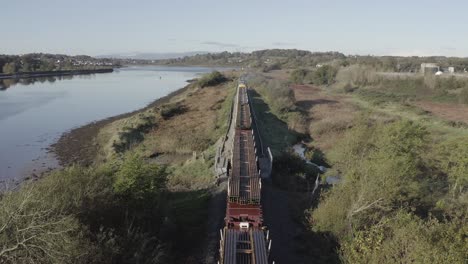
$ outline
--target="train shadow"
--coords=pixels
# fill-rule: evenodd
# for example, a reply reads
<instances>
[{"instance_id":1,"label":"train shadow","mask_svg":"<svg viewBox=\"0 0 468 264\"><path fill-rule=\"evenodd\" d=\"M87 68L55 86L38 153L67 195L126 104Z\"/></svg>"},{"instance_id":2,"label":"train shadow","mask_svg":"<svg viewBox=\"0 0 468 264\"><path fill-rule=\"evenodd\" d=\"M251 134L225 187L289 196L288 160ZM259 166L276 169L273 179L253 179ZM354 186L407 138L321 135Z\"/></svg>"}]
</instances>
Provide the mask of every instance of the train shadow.
<instances>
[{"instance_id":1,"label":"train shadow","mask_svg":"<svg viewBox=\"0 0 468 264\"><path fill-rule=\"evenodd\" d=\"M265 224L269 229L272 240L271 259L278 263L339 263L338 245L332 234L313 232L308 219L307 211L314 206L311 201L319 201L317 195L311 198L310 194L316 177L319 171L315 167L307 166L302 159L293 153L286 150L302 139L311 140L308 136L299 133L289 128L287 123L281 120L271 112L271 108L255 90L250 90L250 97L257 119L256 125L265 146L269 146L272 150L274 157L272 179L263 181L262 188L262 204Z\"/></svg>"},{"instance_id":2,"label":"train shadow","mask_svg":"<svg viewBox=\"0 0 468 264\"><path fill-rule=\"evenodd\" d=\"M171 241L171 248L174 258L173 263L207 263L206 258L214 263L218 253L219 231L223 225L225 210L226 193L222 191L221 186L215 190L207 189L192 191L183 191L171 192L168 196L165 210L168 216L161 230L163 240ZM212 259L208 258L212 255Z\"/></svg>"},{"instance_id":3,"label":"train shadow","mask_svg":"<svg viewBox=\"0 0 468 264\"><path fill-rule=\"evenodd\" d=\"M262 138L265 148L266 146L270 147L273 152L273 154L277 154L281 152L281 150L285 149L292 145L301 139L304 135L300 134L295 131L289 129L287 123L281 120L271 112L271 108L255 90L250 90L250 96L252 103L253 109L257 118L255 124Z\"/></svg>"}]
</instances>

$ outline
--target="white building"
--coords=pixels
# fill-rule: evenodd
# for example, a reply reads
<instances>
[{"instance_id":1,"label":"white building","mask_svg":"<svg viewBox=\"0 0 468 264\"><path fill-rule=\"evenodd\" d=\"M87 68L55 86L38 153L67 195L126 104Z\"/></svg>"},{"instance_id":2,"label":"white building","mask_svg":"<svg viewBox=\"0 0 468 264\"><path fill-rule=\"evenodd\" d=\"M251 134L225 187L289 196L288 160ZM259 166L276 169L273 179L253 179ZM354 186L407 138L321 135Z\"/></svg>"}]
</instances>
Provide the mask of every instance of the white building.
<instances>
[{"instance_id":1,"label":"white building","mask_svg":"<svg viewBox=\"0 0 468 264\"><path fill-rule=\"evenodd\" d=\"M439 71L439 66L437 64L433 63L422 63L421 66L421 72L422 74L431 73L437 73L435 72Z\"/></svg>"}]
</instances>

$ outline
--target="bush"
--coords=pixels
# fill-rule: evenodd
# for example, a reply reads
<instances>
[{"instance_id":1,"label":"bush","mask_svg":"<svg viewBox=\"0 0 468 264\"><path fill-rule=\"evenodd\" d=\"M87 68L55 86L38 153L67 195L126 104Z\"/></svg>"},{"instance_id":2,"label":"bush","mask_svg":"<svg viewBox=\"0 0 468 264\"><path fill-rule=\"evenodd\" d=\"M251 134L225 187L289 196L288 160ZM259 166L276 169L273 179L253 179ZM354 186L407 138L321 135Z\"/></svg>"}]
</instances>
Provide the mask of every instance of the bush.
<instances>
[{"instance_id":1,"label":"bush","mask_svg":"<svg viewBox=\"0 0 468 264\"><path fill-rule=\"evenodd\" d=\"M307 81L308 74L309 76L311 72L309 70L303 69L297 69L290 73L290 79L293 83L298 84L303 84L307 83L308 79Z\"/></svg>"},{"instance_id":2,"label":"bush","mask_svg":"<svg viewBox=\"0 0 468 264\"><path fill-rule=\"evenodd\" d=\"M139 202L140 201L147 201L150 199L156 199L165 189L167 178L167 173L164 167L160 167L158 164L146 164L139 156L135 155L125 159L119 170L116 174L116 177L114 185L114 189L117 194L129 199Z\"/></svg>"},{"instance_id":3,"label":"bush","mask_svg":"<svg viewBox=\"0 0 468 264\"><path fill-rule=\"evenodd\" d=\"M95 209L112 200L109 196L110 179L108 170L94 170L72 167L59 172L54 173L38 182L25 183L19 190L3 193L0 202L0 263L88 263L93 259L98 263L100 253L87 237L89 235L88 230L83 224L91 222L98 217L92 213L87 214Z\"/></svg>"},{"instance_id":4,"label":"bush","mask_svg":"<svg viewBox=\"0 0 468 264\"><path fill-rule=\"evenodd\" d=\"M385 122L375 124L370 120L366 118L357 121L353 128L349 130L327 157L334 163L334 169L342 172L342 181L323 196L318 206L311 214L310 223L313 230L323 232L330 232L340 240L343 260L347 263L393 263L395 259L405 263L462 263L466 255L466 241L462 234L466 228L466 207L467 165L466 140L459 138L443 142L436 150L436 155L430 154L428 133L424 127L407 121Z\"/></svg>"},{"instance_id":5,"label":"bush","mask_svg":"<svg viewBox=\"0 0 468 264\"><path fill-rule=\"evenodd\" d=\"M179 115L184 113L187 111L187 107L180 103L174 103L170 104L167 104L161 107L160 111L160 115L166 120L176 115Z\"/></svg>"},{"instance_id":6,"label":"bush","mask_svg":"<svg viewBox=\"0 0 468 264\"><path fill-rule=\"evenodd\" d=\"M274 64L266 65L262 68L262 71L266 73L267 72L269 72L273 70L279 70L281 69L281 65L278 63L272 63Z\"/></svg>"},{"instance_id":7,"label":"bush","mask_svg":"<svg viewBox=\"0 0 468 264\"><path fill-rule=\"evenodd\" d=\"M203 88L209 86L215 86L223 83L229 80L222 74L218 71L213 71L212 73L202 76L195 84L201 88Z\"/></svg>"},{"instance_id":8,"label":"bush","mask_svg":"<svg viewBox=\"0 0 468 264\"><path fill-rule=\"evenodd\" d=\"M337 69L331 66L327 65L326 65L317 69L314 73L313 83L319 85L330 85L335 82L335 80L337 73Z\"/></svg>"}]
</instances>

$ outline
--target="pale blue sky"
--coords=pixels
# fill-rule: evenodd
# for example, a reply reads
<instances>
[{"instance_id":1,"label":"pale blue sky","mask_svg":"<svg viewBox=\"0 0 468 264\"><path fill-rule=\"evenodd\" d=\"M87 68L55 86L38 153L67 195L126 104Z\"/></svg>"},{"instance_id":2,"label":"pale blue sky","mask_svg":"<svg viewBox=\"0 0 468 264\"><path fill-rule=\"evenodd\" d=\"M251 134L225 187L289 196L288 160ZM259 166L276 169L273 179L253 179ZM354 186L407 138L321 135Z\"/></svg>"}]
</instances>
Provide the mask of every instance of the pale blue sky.
<instances>
[{"instance_id":1,"label":"pale blue sky","mask_svg":"<svg viewBox=\"0 0 468 264\"><path fill-rule=\"evenodd\" d=\"M96 55L114 53L149 52L224 51L248 51L267 48L295 48L316 51L339 51L350 54L401 55L443 55L468 57L468 0L438 1L395 0L391 1L369 0L338 1L328 0L281 0L239 0L233 1L211 0L182 1L142 0L0 0L0 53L14 54L36 52Z\"/></svg>"}]
</instances>

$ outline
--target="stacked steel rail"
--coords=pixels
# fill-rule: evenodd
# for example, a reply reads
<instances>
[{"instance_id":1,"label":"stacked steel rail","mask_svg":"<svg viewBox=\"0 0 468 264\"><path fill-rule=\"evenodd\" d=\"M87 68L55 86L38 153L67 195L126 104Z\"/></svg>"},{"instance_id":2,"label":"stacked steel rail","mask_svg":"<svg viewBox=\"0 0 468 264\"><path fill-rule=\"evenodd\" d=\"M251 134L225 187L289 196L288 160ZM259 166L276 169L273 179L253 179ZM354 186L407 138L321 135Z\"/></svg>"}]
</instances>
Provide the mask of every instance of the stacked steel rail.
<instances>
[{"instance_id":1,"label":"stacked steel rail","mask_svg":"<svg viewBox=\"0 0 468 264\"><path fill-rule=\"evenodd\" d=\"M260 201L261 193L261 181L254 133L252 129L252 121L250 105L246 84L242 82L238 85L236 101L237 106L236 119L231 161L231 168L229 172L228 185L228 195L225 222L225 228L221 230L220 249L220 264L269 264L268 258L271 245L268 232L263 225L263 215Z\"/></svg>"}]
</instances>

